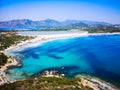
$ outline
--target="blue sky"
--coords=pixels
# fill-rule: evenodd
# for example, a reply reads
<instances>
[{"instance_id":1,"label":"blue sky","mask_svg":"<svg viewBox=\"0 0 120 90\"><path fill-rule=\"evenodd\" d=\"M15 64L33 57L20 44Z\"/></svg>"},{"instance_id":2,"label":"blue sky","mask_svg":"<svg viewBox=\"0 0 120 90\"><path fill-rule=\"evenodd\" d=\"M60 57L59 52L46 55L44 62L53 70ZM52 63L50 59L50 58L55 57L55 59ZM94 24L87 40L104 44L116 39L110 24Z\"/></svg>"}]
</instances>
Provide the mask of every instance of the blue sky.
<instances>
[{"instance_id":1,"label":"blue sky","mask_svg":"<svg viewBox=\"0 0 120 90\"><path fill-rule=\"evenodd\" d=\"M111 23L119 23L120 25L120 0L0 0L0 21L5 21L15 19L24 19L39 20L48 19L48 18L57 20L62 21L69 19L82 20L102 21L103 21Z\"/></svg>"}]
</instances>

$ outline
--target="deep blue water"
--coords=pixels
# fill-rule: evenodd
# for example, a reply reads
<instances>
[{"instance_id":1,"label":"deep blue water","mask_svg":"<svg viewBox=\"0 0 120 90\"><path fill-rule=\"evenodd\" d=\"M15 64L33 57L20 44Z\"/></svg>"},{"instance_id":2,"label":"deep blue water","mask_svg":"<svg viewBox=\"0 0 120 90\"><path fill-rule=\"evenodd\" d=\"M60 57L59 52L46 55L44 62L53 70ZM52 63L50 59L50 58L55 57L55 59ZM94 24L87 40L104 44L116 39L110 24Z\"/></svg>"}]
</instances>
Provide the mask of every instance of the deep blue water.
<instances>
[{"instance_id":1,"label":"deep blue water","mask_svg":"<svg viewBox=\"0 0 120 90\"><path fill-rule=\"evenodd\" d=\"M55 40L46 42L35 47L30 47L25 49L21 51L17 51L11 52L13 55L21 57L22 55L22 60L21 60L23 64L21 67L16 67L8 70L9 74L8 75L10 78L18 80L20 79L24 79L24 78L33 76L40 73L41 72L48 69L57 69L61 72L65 72L68 77L72 77L79 73L82 74L87 74L99 77L106 80L115 82L120 83L120 34L115 34L111 35L98 35L100 36L95 35L78 37L74 38L64 39Z\"/></svg>"}]
</instances>

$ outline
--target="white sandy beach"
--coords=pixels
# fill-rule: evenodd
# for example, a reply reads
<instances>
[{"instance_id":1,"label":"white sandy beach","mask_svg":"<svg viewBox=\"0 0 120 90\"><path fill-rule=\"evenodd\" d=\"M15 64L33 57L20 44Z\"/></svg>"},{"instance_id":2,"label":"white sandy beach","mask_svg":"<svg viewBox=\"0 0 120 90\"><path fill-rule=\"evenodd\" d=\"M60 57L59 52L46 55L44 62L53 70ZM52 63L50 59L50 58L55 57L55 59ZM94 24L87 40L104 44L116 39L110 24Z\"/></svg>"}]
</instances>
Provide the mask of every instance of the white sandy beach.
<instances>
[{"instance_id":1,"label":"white sandy beach","mask_svg":"<svg viewBox=\"0 0 120 90\"><path fill-rule=\"evenodd\" d=\"M57 39L62 39L71 38L83 36L95 35L99 36L97 35L107 35L116 34L120 34L120 33L95 33L81 32L72 32L74 33L69 32L64 34L59 33L61 34L58 33L54 34L56 33L52 34L47 34L33 35L27 35L30 36L34 36L35 38L31 40L23 41L20 43L16 45L13 45L3 51L5 54L9 55L9 51L10 52L17 49L18 51L18 49L23 50L24 48L33 47L39 45L44 42L51 41Z\"/></svg>"},{"instance_id":2,"label":"white sandy beach","mask_svg":"<svg viewBox=\"0 0 120 90\"><path fill-rule=\"evenodd\" d=\"M36 46L44 42L45 42L57 39L63 39L77 37L83 36L87 36L89 34L86 32L82 33L74 33L60 34L48 34L36 35L32 35L30 36L35 36L35 38L31 40L23 41L20 43L16 45L13 45L3 51L5 54L9 55L9 51L10 52L16 49L20 49L21 50L25 48L32 47Z\"/></svg>"}]
</instances>

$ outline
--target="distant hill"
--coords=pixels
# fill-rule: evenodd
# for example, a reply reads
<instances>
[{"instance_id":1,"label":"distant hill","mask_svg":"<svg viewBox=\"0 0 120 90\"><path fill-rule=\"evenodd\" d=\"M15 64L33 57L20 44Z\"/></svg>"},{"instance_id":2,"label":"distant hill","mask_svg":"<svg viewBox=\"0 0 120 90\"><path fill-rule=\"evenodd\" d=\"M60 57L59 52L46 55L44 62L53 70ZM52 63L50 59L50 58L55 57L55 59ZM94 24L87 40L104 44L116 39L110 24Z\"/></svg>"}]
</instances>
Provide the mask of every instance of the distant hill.
<instances>
[{"instance_id":1,"label":"distant hill","mask_svg":"<svg viewBox=\"0 0 120 90\"><path fill-rule=\"evenodd\" d=\"M20 20L14 20L8 21L0 22L0 28L3 29L12 29L10 30L15 29L27 29L35 27L37 27L37 22L30 20L26 19L22 19Z\"/></svg>"},{"instance_id":2,"label":"distant hill","mask_svg":"<svg viewBox=\"0 0 120 90\"><path fill-rule=\"evenodd\" d=\"M45 19L47 20L38 21L38 25L40 26L47 27L57 27L61 25L62 24L58 21L50 19Z\"/></svg>"},{"instance_id":3,"label":"distant hill","mask_svg":"<svg viewBox=\"0 0 120 90\"><path fill-rule=\"evenodd\" d=\"M46 29L57 28L61 27L59 28L80 28L85 27L89 25L112 25L106 22L103 22L89 21L72 20L67 20L62 22L51 19L42 20L38 21L34 21L27 19L16 19L18 20L13 20L0 22L0 30L37 30Z\"/></svg>"},{"instance_id":4,"label":"distant hill","mask_svg":"<svg viewBox=\"0 0 120 90\"><path fill-rule=\"evenodd\" d=\"M105 22L93 21L81 20L67 20L61 23L65 24L63 25L67 25L79 23L81 22L89 25L112 25L112 24Z\"/></svg>"},{"instance_id":5,"label":"distant hill","mask_svg":"<svg viewBox=\"0 0 120 90\"><path fill-rule=\"evenodd\" d=\"M78 22L80 23L77 23L73 24L67 26L70 28L75 28L73 29L82 28L90 26L89 25L82 22Z\"/></svg>"}]
</instances>

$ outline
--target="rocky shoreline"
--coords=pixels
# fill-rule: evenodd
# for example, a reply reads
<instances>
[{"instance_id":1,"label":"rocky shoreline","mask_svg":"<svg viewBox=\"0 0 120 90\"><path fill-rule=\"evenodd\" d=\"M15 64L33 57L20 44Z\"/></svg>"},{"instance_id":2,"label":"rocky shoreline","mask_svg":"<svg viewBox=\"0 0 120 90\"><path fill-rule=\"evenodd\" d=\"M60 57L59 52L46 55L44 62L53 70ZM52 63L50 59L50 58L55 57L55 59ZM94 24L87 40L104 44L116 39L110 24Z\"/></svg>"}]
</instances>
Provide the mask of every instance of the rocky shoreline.
<instances>
[{"instance_id":1,"label":"rocky shoreline","mask_svg":"<svg viewBox=\"0 0 120 90\"><path fill-rule=\"evenodd\" d=\"M75 78L80 78L81 80L81 84L84 86L88 86L94 89L95 90L120 90L115 86L113 85L98 78L97 77L89 76L79 74L75 76L77 77Z\"/></svg>"},{"instance_id":2,"label":"rocky shoreline","mask_svg":"<svg viewBox=\"0 0 120 90\"><path fill-rule=\"evenodd\" d=\"M7 63L3 66L1 66L0 71L0 85L2 85L6 83L12 83L13 81L9 79L6 75L6 72L9 68L13 67L20 66L22 65L18 60L10 56L10 57L4 53L8 58L8 59Z\"/></svg>"}]
</instances>

